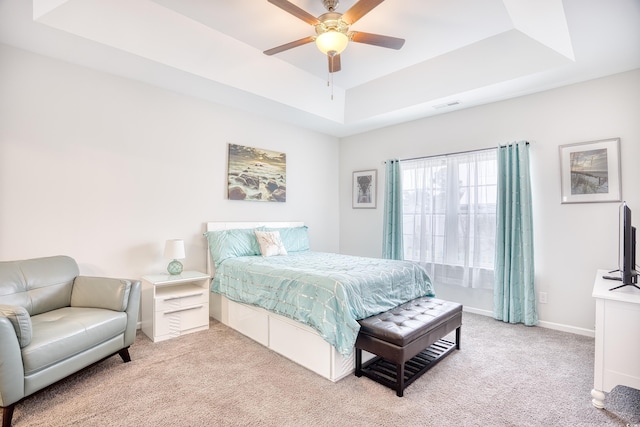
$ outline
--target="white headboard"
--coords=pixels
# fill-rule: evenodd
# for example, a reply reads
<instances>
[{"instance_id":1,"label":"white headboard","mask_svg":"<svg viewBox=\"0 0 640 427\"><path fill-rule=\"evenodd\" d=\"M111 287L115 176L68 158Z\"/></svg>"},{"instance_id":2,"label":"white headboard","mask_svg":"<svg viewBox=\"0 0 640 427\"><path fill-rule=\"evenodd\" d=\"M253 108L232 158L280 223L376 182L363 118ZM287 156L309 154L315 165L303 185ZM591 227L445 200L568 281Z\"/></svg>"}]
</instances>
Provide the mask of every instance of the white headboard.
<instances>
[{"instance_id":1,"label":"white headboard","mask_svg":"<svg viewBox=\"0 0 640 427\"><path fill-rule=\"evenodd\" d=\"M206 231L217 231L229 229L240 229L262 227L276 228L293 227L299 227L304 225L304 222L298 221L287 221L283 222L206 222ZM215 271L212 261L208 243L206 244L207 252L207 273L213 278Z\"/></svg>"}]
</instances>

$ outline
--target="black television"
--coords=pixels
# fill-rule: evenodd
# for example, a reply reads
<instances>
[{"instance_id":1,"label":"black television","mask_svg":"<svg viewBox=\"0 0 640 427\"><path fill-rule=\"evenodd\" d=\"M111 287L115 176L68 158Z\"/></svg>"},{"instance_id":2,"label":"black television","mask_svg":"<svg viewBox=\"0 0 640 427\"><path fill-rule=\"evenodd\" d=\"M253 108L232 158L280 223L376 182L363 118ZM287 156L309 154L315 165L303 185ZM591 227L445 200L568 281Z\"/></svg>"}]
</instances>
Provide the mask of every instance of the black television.
<instances>
[{"instance_id":1,"label":"black television","mask_svg":"<svg viewBox=\"0 0 640 427\"><path fill-rule=\"evenodd\" d=\"M633 286L639 289L638 282L638 271L636 271L636 229L632 224L632 217L631 210L624 201L620 207L620 223L619 227L620 231L619 265L620 277L614 278L622 281L622 284L609 290L613 290L626 286Z\"/></svg>"}]
</instances>

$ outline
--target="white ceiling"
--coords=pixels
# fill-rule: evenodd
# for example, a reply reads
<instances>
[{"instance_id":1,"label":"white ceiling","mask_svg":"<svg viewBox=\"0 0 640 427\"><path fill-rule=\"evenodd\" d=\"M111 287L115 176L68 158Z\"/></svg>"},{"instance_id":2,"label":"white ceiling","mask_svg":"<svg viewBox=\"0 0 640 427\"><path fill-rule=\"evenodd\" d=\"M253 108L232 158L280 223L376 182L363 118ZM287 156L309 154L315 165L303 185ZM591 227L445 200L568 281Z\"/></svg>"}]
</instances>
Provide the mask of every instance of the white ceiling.
<instances>
[{"instance_id":1,"label":"white ceiling","mask_svg":"<svg viewBox=\"0 0 640 427\"><path fill-rule=\"evenodd\" d=\"M137 80L295 124L335 136L345 136L394 124L583 81L640 67L640 0L386 0L358 21L350 29L404 38L405 46L399 51L352 42L342 54L342 71L332 74L332 85L328 85L327 60L312 43L268 57L261 51L314 34L312 26L264 0L0 0L0 42ZM326 12L320 0L289 0L316 17ZM343 13L358 0L341 0L337 11Z\"/></svg>"}]
</instances>

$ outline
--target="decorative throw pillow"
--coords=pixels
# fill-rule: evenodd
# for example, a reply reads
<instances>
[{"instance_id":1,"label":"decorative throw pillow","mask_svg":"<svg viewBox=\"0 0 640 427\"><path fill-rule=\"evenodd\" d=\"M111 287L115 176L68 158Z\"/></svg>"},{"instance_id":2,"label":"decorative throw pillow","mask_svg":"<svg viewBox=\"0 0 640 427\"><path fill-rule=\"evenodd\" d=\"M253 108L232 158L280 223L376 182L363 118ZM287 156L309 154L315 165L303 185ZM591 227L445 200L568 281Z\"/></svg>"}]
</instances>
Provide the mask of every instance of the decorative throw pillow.
<instances>
[{"instance_id":1,"label":"decorative throw pillow","mask_svg":"<svg viewBox=\"0 0 640 427\"><path fill-rule=\"evenodd\" d=\"M285 248L288 253L294 252L307 251L310 249L308 233L308 226L300 226L298 227L268 228L265 228L265 231L278 231Z\"/></svg>"},{"instance_id":2,"label":"decorative throw pillow","mask_svg":"<svg viewBox=\"0 0 640 427\"><path fill-rule=\"evenodd\" d=\"M287 255L287 252L282 242L279 232L275 231L270 232L266 231L254 231L260 248L260 251L263 257L266 257L278 255Z\"/></svg>"}]
</instances>

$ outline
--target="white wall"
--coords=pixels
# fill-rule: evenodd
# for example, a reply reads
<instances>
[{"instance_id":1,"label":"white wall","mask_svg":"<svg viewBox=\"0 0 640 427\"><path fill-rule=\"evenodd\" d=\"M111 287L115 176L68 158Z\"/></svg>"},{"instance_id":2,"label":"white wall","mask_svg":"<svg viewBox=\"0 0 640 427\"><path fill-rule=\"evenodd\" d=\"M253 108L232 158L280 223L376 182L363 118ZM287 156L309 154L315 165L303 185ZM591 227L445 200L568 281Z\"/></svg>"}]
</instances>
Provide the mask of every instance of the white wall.
<instances>
[{"instance_id":1,"label":"white wall","mask_svg":"<svg viewBox=\"0 0 640 427\"><path fill-rule=\"evenodd\" d=\"M623 197L634 211L634 223L640 224L640 69L630 72L488 105L449 113L346 138L340 142L340 194L340 250L344 253L380 257L382 249L382 232L384 172L383 161L389 158L408 158L490 147L519 140L531 141L531 166L534 210L536 287L538 291L548 292L548 303L537 305L541 323L553 327L588 333L595 327L594 301L591 296L596 268L615 268L617 264L618 203L584 204L560 204L559 145L617 137L621 138ZM379 169L378 210L357 210L351 208L351 177L353 170ZM490 291L472 291L461 288L448 288L435 284L438 297L460 301L466 306L481 310L492 311L492 296Z\"/></svg>"},{"instance_id":2,"label":"white wall","mask_svg":"<svg viewBox=\"0 0 640 427\"><path fill-rule=\"evenodd\" d=\"M343 139L340 143L334 138L142 84L0 45L0 261L64 253L77 258L83 274L101 274L135 278L148 273L163 271L168 261L162 259L163 242L169 238L184 238L187 245L186 269L205 269L205 242L201 234L206 220L303 220L309 224L313 249L377 257L381 255L383 160L394 157L405 158L489 147L522 139L531 141L536 251L536 284L539 291L548 292L548 304L538 306L541 320L546 323L577 329L593 330L594 308L591 291L596 268L614 268L617 255L617 207L616 203L560 205L558 145L614 137L621 137L623 195L640 219L640 120L640 70L520 98L425 119ZM225 200L227 143L238 143L287 153L287 202L283 204ZM378 209L359 210L351 209L351 177L353 170L379 169ZM491 293L438 287L438 295L480 310L491 310Z\"/></svg>"},{"instance_id":3,"label":"white wall","mask_svg":"<svg viewBox=\"0 0 640 427\"><path fill-rule=\"evenodd\" d=\"M73 256L80 263L81 273L136 278L144 274L162 272L169 261L162 258L164 240L171 238L185 238L186 252L185 268L205 270L204 222L210 221L303 220L309 225L312 249L328 251L338 251L338 139L330 137L184 96L141 83L113 76L0 45L0 261L63 254ZM225 200L227 143L247 145L287 153L287 203L246 202Z\"/></svg>"}]
</instances>

